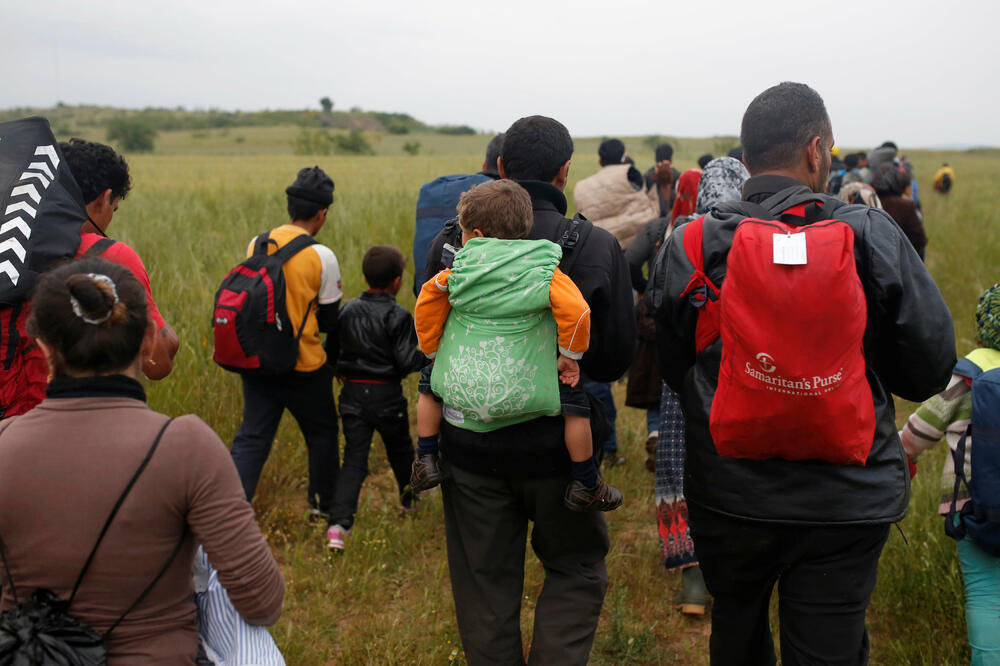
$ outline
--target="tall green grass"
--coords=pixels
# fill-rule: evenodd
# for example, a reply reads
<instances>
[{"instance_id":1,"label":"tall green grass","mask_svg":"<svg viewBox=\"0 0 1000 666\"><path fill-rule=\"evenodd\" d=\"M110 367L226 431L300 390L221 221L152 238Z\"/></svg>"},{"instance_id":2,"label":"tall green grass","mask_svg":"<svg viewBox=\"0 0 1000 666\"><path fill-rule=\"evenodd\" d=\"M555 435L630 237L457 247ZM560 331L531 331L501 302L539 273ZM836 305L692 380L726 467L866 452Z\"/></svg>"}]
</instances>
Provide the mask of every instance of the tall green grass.
<instances>
[{"instance_id":1,"label":"tall green grass","mask_svg":"<svg viewBox=\"0 0 1000 666\"><path fill-rule=\"evenodd\" d=\"M414 137L383 137L373 157L292 157L282 128L246 128L194 139L189 131L161 137L158 149L177 153L228 152L228 140L245 133L247 141L232 146L246 155L155 155L130 157L135 187L116 215L109 232L133 245L147 263L159 308L180 334L181 346L172 376L148 386L151 406L168 414L197 413L229 442L241 421L242 403L238 378L212 364L210 315L213 293L224 274L242 258L250 238L285 221L283 191L301 167L319 163L336 181L336 199L318 239L332 248L340 261L345 296L356 297L364 287L359 260L368 246L390 242L409 254L418 186L440 174L478 171L487 137L418 136L424 145L419 156L403 156L401 144ZM285 415L254 501L260 523L282 566L286 582L284 614L272 631L290 664L463 664L449 586L440 493L430 493L415 516L400 516L392 475L376 436L356 524L343 556L331 557L324 551L321 527L307 524L305 447L294 421ZM684 619L672 609L672 598L680 586L680 578L661 569L650 474L643 467L644 416L639 411L621 407L618 424L619 440L628 465L608 470L607 478L626 493L625 507L608 515L612 546L608 561L611 584L592 658L594 664L707 664L709 621ZM946 664L966 662L961 584L953 544L943 535L936 509L943 445L922 459L908 518L900 524L908 543L894 530L882 559L879 580L869 613L873 664ZM997 279L999 159L996 155L915 154L929 237L928 264L955 315L959 354L973 345L972 315L978 294ZM528 645L531 614L544 577L529 547L522 621ZM597 139L578 140L568 193L577 180L597 170ZM676 140L675 164L685 169L716 144L713 138ZM946 198L931 192L930 177L942 159L950 160L958 175L954 191ZM637 139L626 140L641 169L652 164L652 151ZM412 377L404 384L412 405L416 385ZM413 298L405 288L398 301L412 308ZM619 405L623 404L623 385L615 385ZM900 405L900 424L912 405ZM403 283L413 281L409 267Z\"/></svg>"}]
</instances>

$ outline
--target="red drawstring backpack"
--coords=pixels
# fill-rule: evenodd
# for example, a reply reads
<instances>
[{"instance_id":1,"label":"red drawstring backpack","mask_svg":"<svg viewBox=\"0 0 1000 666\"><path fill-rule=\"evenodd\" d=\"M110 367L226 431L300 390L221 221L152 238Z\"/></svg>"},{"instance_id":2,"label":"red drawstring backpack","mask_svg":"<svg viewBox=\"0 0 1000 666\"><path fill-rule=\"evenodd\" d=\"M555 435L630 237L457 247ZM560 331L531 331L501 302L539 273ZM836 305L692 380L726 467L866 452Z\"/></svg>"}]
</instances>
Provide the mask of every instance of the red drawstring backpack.
<instances>
[{"instance_id":1,"label":"red drawstring backpack","mask_svg":"<svg viewBox=\"0 0 1000 666\"><path fill-rule=\"evenodd\" d=\"M710 411L710 433L720 456L750 459L820 460L838 464L865 465L874 439L875 419L871 389L867 381L863 343L868 307L854 256L854 230L844 221L830 219L798 226L771 217L804 216L805 203L773 215L758 205L742 202L738 205L758 216L742 219L734 234L721 290L704 273L703 237L704 217L694 220L684 228L684 250L696 270L683 293L700 309L695 336L698 353L721 337L722 355L717 388Z\"/></svg>"}]
</instances>

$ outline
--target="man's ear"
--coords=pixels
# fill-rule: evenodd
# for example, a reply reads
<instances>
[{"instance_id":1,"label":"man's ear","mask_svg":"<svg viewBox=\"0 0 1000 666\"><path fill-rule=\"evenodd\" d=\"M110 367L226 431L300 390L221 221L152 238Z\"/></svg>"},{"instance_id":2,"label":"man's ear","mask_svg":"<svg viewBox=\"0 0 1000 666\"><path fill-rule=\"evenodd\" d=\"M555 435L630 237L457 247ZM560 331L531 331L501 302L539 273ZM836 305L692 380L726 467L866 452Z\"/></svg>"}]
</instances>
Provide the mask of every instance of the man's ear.
<instances>
[{"instance_id":1,"label":"man's ear","mask_svg":"<svg viewBox=\"0 0 1000 666\"><path fill-rule=\"evenodd\" d=\"M497 165L498 173L502 179L507 179L506 173L503 164L502 157L498 155L497 161Z\"/></svg>"},{"instance_id":2,"label":"man's ear","mask_svg":"<svg viewBox=\"0 0 1000 666\"><path fill-rule=\"evenodd\" d=\"M568 178L568 173L570 166L570 160L567 160L559 170L556 176L552 181L552 185L563 191L566 186Z\"/></svg>"},{"instance_id":3,"label":"man's ear","mask_svg":"<svg viewBox=\"0 0 1000 666\"><path fill-rule=\"evenodd\" d=\"M112 202L112 190L109 188L102 192L85 206L86 211L94 226L103 231L104 229L97 224L96 220L104 220L107 216L106 212L111 210Z\"/></svg>"},{"instance_id":4,"label":"man's ear","mask_svg":"<svg viewBox=\"0 0 1000 666\"><path fill-rule=\"evenodd\" d=\"M822 151L823 151L822 143L822 138L816 135L807 145L807 155L809 171L812 173L818 173L822 167L823 159Z\"/></svg>"}]
</instances>

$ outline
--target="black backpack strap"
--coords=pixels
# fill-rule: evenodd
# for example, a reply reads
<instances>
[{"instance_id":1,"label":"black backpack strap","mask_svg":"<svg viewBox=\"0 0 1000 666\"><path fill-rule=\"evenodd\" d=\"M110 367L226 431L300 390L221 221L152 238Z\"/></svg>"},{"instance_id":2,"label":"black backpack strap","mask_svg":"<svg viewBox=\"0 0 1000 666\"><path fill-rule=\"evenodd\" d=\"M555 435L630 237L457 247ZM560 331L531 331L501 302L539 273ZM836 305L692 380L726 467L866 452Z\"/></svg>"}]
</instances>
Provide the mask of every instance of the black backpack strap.
<instances>
[{"instance_id":1,"label":"black backpack strap","mask_svg":"<svg viewBox=\"0 0 1000 666\"><path fill-rule=\"evenodd\" d=\"M114 629L123 621L125 617L141 603L152 590L174 562L182 546L188 531L186 526L175 547L164 565L149 584L132 604L126 609L103 635L103 639L106 641Z\"/></svg>"},{"instance_id":2,"label":"black backpack strap","mask_svg":"<svg viewBox=\"0 0 1000 666\"><path fill-rule=\"evenodd\" d=\"M742 201L738 204L740 209L746 216L764 220L774 219L777 216L767 208L760 204L748 201Z\"/></svg>"},{"instance_id":3,"label":"black backpack strap","mask_svg":"<svg viewBox=\"0 0 1000 666\"><path fill-rule=\"evenodd\" d=\"M593 224L578 213L572 220L566 220L562 228L557 242L563 253L559 267L568 277L579 255L578 247L585 243L593 228Z\"/></svg>"},{"instance_id":4,"label":"black backpack strap","mask_svg":"<svg viewBox=\"0 0 1000 666\"><path fill-rule=\"evenodd\" d=\"M254 241L253 248L250 256L267 255L268 246L271 244L277 245L276 241L270 239L268 231L256 237Z\"/></svg>"},{"instance_id":5,"label":"black backpack strap","mask_svg":"<svg viewBox=\"0 0 1000 666\"><path fill-rule=\"evenodd\" d=\"M316 244L315 239L308 234L301 234L291 240L278 250L275 254L283 264L299 252L309 246Z\"/></svg>"},{"instance_id":6,"label":"black backpack strap","mask_svg":"<svg viewBox=\"0 0 1000 666\"><path fill-rule=\"evenodd\" d=\"M98 240L80 256L80 259L91 257L98 257L104 254L104 252L117 242L113 239L107 237L103 237Z\"/></svg>"},{"instance_id":7,"label":"black backpack strap","mask_svg":"<svg viewBox=\"0 0 1000 666\"><path fill-rule=\"evenodd\" d=\"M116 502L104 524L96 542L93 547L75 583L67 604L67 610L72 603L81 583L93 560L100 544L121 506L139 477L146 468L160 441L164 432L173 419L169 418L163 425L156 436L146 455L135 472Z\"/></svg>"},{"instance_id":8,"label":"black backpack strap","mask_svg":"<svg viewBox=\"0 0 1000 666\"><path fill-rule=\"evenodd\" d=\"M952 452L955 475L955 481L952 500L945 521L945 531L948 536L956 540L962 540L966 534L965 524L961 520L955 521L959 513L957 509L957 501L960 489L960 485L964 483L968 490L968 483L964 471L964 466L967 438L972 434L972 424L970 423L960 438L956 450ZM961 513L965 513L964 509Z\"/></svg>"}]
</instances>

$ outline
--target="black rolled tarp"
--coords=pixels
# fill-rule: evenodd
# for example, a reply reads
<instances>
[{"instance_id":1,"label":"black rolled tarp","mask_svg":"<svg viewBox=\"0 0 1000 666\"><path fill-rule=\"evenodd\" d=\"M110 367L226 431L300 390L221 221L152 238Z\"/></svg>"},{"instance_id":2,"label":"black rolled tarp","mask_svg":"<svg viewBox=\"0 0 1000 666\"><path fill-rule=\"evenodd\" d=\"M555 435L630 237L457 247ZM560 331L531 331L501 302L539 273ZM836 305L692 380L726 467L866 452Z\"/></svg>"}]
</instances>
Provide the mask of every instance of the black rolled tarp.
<instances>
[{"instance_id":1,"label":"black rolled tarp","mask_svg":"<svg viewBox=\"0 0 1000 666\"><path fill-rule=\"evenodd\" d=\"M39 116L0 123L0 306L14 305L26 299L39 275L55 262L75 256L80 242L80 227L88 219L82 194L62 155L47 120Z\"/></svg>"}]
</instances>

